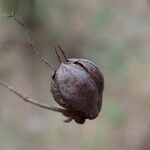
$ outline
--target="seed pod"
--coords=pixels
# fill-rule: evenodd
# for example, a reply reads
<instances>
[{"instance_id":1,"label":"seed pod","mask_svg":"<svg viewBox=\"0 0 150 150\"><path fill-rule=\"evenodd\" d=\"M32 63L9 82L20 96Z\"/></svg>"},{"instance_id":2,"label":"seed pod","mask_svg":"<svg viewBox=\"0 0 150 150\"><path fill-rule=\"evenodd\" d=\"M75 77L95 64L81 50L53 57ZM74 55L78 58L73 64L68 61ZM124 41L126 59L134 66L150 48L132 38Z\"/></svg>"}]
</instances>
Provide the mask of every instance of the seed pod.
<instances>
[{"instance_id":1,"label":"seed pod","mask_svg":"<svg viewBox=\"0 0 150 150\"><path fill-rule=\"evenodd\" d=\"M91 61L83 59L77 59L71 58L73 59L68 59L68 61L66 64L62 63L57 71L56 70L52 77L51 87L51 91L56 102L61 106L65 108L66 108L66 112L62 114L68 117L70 117L70 120L74 119L76 122L81 124L85 122L85 119L95 119L98 115L101 109L102 101L102 97L104 85L104 79L102 74L96 66L96 65L91 62Z\"/></svg>"}]
</instances>

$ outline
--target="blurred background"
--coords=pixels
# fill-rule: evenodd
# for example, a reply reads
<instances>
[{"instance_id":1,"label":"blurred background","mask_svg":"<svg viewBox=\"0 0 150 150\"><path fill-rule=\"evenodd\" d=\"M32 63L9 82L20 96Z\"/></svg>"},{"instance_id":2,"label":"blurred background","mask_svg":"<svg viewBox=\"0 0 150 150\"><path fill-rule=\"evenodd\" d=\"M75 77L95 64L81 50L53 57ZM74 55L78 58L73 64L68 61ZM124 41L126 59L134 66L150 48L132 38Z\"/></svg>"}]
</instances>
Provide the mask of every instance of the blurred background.
<instances>
[{"instance_id":1,"label":"blurred background","mask_svg":"<svg viewBox=\"0 0 150 150\"><path fill-rule=\"evenodd\" d=\"M66 118L60 114L39 108L30 104L25 103L15 95L0 85L0 149L3 150L109 150L146 150L150 149L150 49L150 0L137 0L135 1L127 0L50 0L0 0L0 79L12 85L17 89L30 96L36 98L41 102L46 103L52 106L58 106L52 97L50 90L50 69L40 61L31 49L23 29L15 22L7 17L12 10L16 11L16 15L28 26L31 31L36 44L43 56L47 57L50 63L57 67L58 63L54 51L50 45L60 44L68 57L86 58L92 60L97 66L103 70L105 79L105 85L103 101L103 107L99 117L91 121L87 120L84 125L78 125L73 121L67 124L62 121Z\"/></svg>"}]
</instances>

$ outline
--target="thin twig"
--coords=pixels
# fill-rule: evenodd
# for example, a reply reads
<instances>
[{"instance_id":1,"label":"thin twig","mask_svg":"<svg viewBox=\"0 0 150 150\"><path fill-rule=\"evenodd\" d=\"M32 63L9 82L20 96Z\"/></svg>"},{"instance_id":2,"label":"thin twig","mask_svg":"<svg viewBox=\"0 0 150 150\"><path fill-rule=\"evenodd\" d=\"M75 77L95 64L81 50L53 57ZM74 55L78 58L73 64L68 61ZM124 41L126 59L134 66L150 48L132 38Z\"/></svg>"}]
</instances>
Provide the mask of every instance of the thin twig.
<instances>
[{"instance_id":1,"label":"thin twig","mask_svg":"<svg viewBox=\"0 0 150 150\"><path fill-rule=\"evenodd\" d=\"M32 98L29 97L24 94L23 94L17 90L15 89L11 86L0 80L0 84L7 88L8 89L16 95L20 97L24 102L27 102L40 107L46 109L53 111L60 112L61 112L61 113L65 111L65 110L61 108L51 107L45 104L40 103L36 101Z\"/></svg>"},{"instance_id":2,"label":"thin twig","mask_svg":"<svg viewBox=\"0 0 150 150\"><path fill-rule=\"evenodd\" d=\"M51 65L49 64L48 60L43 57L38 50L35 45L33 39L32 41L32 37L30 31L24 24L25 23L22 23L17 17L16 19L15 12L11 12L13 13L9 16L8 17L8 18L12 18L19 24L23 27L27 35L29 42L31 46L31 47L36 54L37 55L38 55L41 60L47 65L54 70L56 69Z\"/></svg>"}]
</instances>

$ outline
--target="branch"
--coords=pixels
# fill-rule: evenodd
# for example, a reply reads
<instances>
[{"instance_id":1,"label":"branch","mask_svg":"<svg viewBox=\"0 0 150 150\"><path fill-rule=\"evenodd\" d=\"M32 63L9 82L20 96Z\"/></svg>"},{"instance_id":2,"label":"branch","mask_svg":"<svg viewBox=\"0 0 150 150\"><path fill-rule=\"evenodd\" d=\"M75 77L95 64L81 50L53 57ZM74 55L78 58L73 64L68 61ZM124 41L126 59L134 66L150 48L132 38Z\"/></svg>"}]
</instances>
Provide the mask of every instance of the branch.
<instances>
[{"instance_id":1,"label":"branch","mask_svg":"<svg viewBox=\"0 0 150 150\"><path fill-rule=\"evenodd\" d=\"M27 35L29 43L30 43L32 50L36 53L34 54L38 55L39 58L47 65L52 69L55 70L55 68L50 64L49 64L48 60L43 57L40 53L38 49L36 47L33 40L29 29L28 30L28 26L27 28L23 22L21 22L17 17L16 19L15 13L13 10L12 13L9 17L8 15L8 18L12 18L13 19L19 24L23 27Z\"/></svg>"},{"instance_id":2,"label":"branch","mask_svg":"<svg viewBox=\"0 0 150 150\"><path fill-rule=\"evenodd\" d=\"M53 107L51 107L47 105L40 103L36 101L32 98L29 97L24 94L23 94L15 89L11 86L0 80L0 84L2 85L8 89L23 100L25 102L27 102L40 107L45 109L57 112L59 112L63 113L65 110L65 109Z\"/></svg>"}]
</instances>

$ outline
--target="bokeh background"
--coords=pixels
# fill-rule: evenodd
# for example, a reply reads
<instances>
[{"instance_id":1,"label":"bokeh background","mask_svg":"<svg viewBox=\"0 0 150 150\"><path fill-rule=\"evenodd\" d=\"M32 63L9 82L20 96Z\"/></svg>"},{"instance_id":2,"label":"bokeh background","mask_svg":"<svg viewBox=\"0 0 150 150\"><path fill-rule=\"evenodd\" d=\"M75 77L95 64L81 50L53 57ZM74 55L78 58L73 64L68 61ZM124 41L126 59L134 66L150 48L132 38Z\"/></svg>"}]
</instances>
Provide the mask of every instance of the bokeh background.
<instances>
[{"instance_id":1,"label":"bokeh background","mask_svg":"<svg viewBox=\"0 0 150 150\"><path fill-rule=\"evenodd\" d=\"M66 118L60 114L42 109L24 102L5 88L0 85L0 149L3 150L109 150L150 150L150 53L150 0L67 0L0 0L0 79L12 85L17 89L28 95L36 98L41 102L46 103L52 106L58 106L52 97L50 90L50 69L40 61L31 49L25 34L22 28L12 20L7 18L11 11L15 10L17 15L30 29L36 44L43 56L47 57L50 63L57 67L58 62L51 45L60 44L63 48L68 57L86 58L92 60L97 66L103 70L105 79L105 85L102 111L97 119L90 121L88 119L84 125L79 125L73 122L67 124L62 121Z\"/></svg>"}]
</instances>

